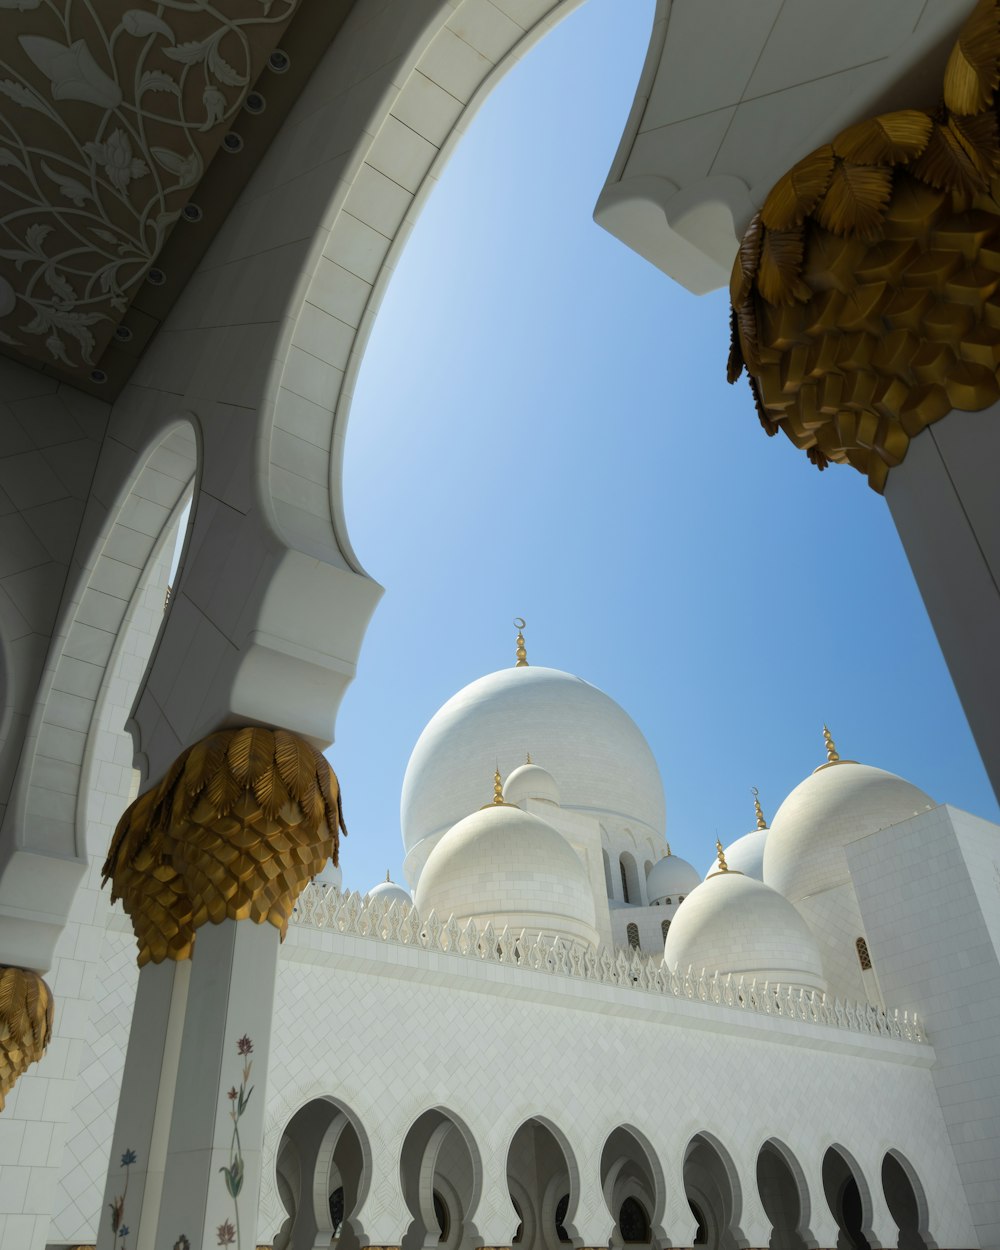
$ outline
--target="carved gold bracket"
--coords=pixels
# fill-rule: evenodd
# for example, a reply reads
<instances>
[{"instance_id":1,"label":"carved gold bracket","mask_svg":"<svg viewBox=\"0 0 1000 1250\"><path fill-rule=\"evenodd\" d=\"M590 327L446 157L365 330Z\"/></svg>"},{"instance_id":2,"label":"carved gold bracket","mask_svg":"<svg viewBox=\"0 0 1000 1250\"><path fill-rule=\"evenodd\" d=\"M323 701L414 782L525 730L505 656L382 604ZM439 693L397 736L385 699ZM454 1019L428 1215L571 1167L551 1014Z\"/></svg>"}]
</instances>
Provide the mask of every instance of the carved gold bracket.
<instances>
[{"instance_id":1,"label":"carved gold bracket","mask_svg":"<svg viewBox=\"0 0 1000 1250\"><path fill-rule=\"evenodd\" d=\"M0 966L0 1112L4 1108L6 1096L29 1066L41 1059L51 1039L53 1015L53 997L47 984L37 973L16 967Z\"/></svg>"},{"instance_id":2,"label":"carved gold bracket","mask_svg":"<svg viewBox=\"0 0 1000 1250\"><path fill-rule=\"evenodd\" d=\"M901 464L911 439L952 410L980 411L1000 399L1000 149L995 94L1000 81L1000 0L979 0L953 48L945 71L943 101L936 111L904 110L857 123L799 162L774 186L742 239L731 279L732 339L728 375L732 383L746 366L761 423L770 436L780 429L822 470L831 461L853 465L881 494L890 469Z\"/></svg>"},{"instance_id":3,"label":"carved gold bracket","mask_svg":"<svg viewBox=\"0 0 1000 1250\"><path fill-rule=\"evenodd\" d=\"M330 857L337 863L340 831L344 830L339 784L325 758L304 740L285 730L242 728L215 733L183 752L160 784L136 799L119 820L103 870L104 881L113 880L112 902L120 898L132 920L139 947L138 964L191 957L196 929L205 923L247 919L276 926L284 937L294 904L303 887L320 872Z\"/></svg>"}]
</instances>

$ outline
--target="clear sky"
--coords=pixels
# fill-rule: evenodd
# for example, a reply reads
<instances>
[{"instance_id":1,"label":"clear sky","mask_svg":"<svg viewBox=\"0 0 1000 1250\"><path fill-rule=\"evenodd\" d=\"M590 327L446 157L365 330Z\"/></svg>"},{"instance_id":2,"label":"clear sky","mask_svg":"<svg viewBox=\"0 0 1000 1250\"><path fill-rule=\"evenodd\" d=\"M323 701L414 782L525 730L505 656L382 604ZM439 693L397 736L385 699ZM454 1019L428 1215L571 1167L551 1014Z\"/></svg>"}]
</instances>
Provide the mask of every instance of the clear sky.
<instances>
[{"instance_id":1,"label":"clear sky","mask_svg":"<svg viewBox=\"0 0 1000 1250\"><path fill-rule=\"evenodd\" d=\"M341 779L350 834L341 851L346 886L367 889L389 871L402 881L398 797L409 752L435 710L468 681L514 662L514 615L525 616L529 661L574 672L612 695L643 729L663 774L670 844L704 871L717 834L726 843L752 828L754 783L769 818L792 787L824 759L821 728L828 721L842 755L900 772L940 800L997 820L997 807L886 506L857 472L835 466L821 474L782 437L763 435L745 382L727 386L728 305L725 293L695 298L597 226L591 216L631 106L652 20L653 0L587 0L497 85L455 152L413 232L380 310L359 379L347 441L344 491L351 539L364 566L387 590L367 635L356 680L344 699L330 756Z\"/></svg>"}]
</instances>

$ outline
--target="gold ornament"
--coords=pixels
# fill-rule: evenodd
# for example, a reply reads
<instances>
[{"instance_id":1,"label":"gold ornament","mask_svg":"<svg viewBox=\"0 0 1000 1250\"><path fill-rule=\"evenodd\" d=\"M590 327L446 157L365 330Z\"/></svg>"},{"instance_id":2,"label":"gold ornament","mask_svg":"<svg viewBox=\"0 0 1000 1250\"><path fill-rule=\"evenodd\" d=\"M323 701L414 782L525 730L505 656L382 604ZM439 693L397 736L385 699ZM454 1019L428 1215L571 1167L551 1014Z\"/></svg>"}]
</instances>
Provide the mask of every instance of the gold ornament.
<instances>
[{"instance_id":1,"label":"gold ornament","mask_svg":"<svg viewBox=\"0 0 1000 1250\"><path fill-rule=\"evenodd\" d=\"M12 966L0 966L0 1112L4 1107L6 1096L29 1066L42 1058L52 1037L53 999L47 983L35 972Z\"/></svg>"},{"instance_id":2,"label":"gold ornament","mask_svg":"<svg viewBox=\"0 0 1000 1250\"><path fill-rule=\"evenodd\" d=\"M723 847L720 840L716 838L716 846L718 862L718 872L729 872Z\"/></svg>"},{"instance_id":3,"label":"gold ornament","mask_svg":"<svg viewBox=\"0 0 1000 1250\"><path fill-rule=\"evenodd\" d=\"M766 830L768 826L765 819L759 799L759 792L758 787L754 786L750 789L752 789L756 819L756 826L757 830Z\"/></svg>"},{"instance_id":4,"label":"gold ornament","mask_svg":"<svg viewBox=\"0 0 1000 1250\"><path fill-rule=\"evenodd\" d=\"M526 623L522 617L514 618L514 624L518 631L516 642L516 662L515 667L528 667L525 643L523 633Z\"/></svg>"},{"instance_id":5,"label":"gold ornament","mask_svg":"<svg viewBox=\"0 0 1000 1250\"><path fill-rule=\"evenodd\" d=\"M902 463L911 439L953 409L980 411L1000 398L1000 142L993 98L1000 79L1000 0L980 0L960 34L945 71L943 101L936 111L902 110L859 122L799 162L774 185L742 239L731 277L732 339L728 375L732 383L746 366L761 425L770 436L780 429L822 470L832 461L853 465L881 494L890 469Z\"/></svg>"},{"instance_id":6,"label":"gold ornament","mask_svg":"<svg viewBox=\"0 0 1000 1250\"><path fill-rule=\"evenodd\" d=\"M120 898L132 920L139 947L138 964L191 958L196 929L205 923L247 919L276 926L283 937L298 894L331 858L337 865L340 831L345 832L338 780L324 757L303 739L281 729L245 728L215 732L183 753L158 785L137 799L119 820L103 870L103 881L113 880L112 902Z\"/></svg>"},{"instance_id":7,"label":"gold ornament","mask_svg":"<svg viewBox=\"0 0 1000 1250\"><path fill-rule=\"evenodd\" d=\"M823 735L827 758L827 763L836 763L841 761L829 728L824 723L823 730Z\"/></svg>"}]
</instances>

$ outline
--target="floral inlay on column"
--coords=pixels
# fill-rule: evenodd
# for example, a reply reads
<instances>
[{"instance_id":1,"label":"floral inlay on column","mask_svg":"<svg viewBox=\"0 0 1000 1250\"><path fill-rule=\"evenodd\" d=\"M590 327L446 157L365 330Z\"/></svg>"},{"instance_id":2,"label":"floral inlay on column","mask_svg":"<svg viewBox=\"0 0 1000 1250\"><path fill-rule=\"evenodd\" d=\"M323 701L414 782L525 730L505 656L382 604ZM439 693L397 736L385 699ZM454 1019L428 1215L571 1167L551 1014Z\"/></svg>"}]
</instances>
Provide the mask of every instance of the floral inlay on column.
<instances>
[{"instance_id":1,"label":"floral inlay on column","mask_svg":"<svg viewBox=\"0 0 1000 1250\"><path fill-rule=\"evenodd\" d=\"M233 1122L233 1129L230 1148L231 1159L230 1166L221 1168L224 1175L226 1187L233 1200L236 1226L227 1219L217 1227L217 1245L242 1247L240 1228L238 1197L241 1191L245 1174L245 1168L239 1132L239 1121L247 1107L253 1090L249 1083L252 1066L253 1043L250 1037L245 1034L237 1040L238 1054L244 1059L241 1082L238 1089L233 1085L226 1094L230 1104L230 1116Z\"/></svg>"},{"instance_id":2,"label":"floral inlay on column","mask_svg":"<svg viewBox=\"0 0 1000 1250\"><path fill-rule=\"evenodd\" d=\"M121 1156L121 1167L125 1169L125 1180L122 1193L109 1204L109 1208L111 1215L111 1226L113 1237L121 1243L115 1250L128 1250L126 1240L130 1234L130 1229L124 1222L124 1216L129 1178L129 1169L137 1160L136 1152L128 1147Z\"/></svg>"}]
</instances>

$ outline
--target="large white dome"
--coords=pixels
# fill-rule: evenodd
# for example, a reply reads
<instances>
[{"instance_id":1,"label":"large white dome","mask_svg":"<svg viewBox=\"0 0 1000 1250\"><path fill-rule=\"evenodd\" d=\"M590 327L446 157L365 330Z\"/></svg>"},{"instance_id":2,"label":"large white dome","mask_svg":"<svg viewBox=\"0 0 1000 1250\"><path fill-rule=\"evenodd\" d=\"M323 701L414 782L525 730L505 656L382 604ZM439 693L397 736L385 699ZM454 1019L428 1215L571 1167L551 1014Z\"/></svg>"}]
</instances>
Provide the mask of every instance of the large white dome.
<instances>
[{"instance_id":1,"label":"large white dome","mask_svg":"<svg viewBox=\"0 0 1000 1250\"><path fill-rule=\"evenodd\" d=\"M387 872L385 880L378 883L367 894L368 901L377 901L385 905L390 905L394 902L407 906L411 906L413 901L409 892L402 886L392 881Z\"/></svg>"},{"instance_id":2,"label":"large white dome","mask_svg":"<svg viewBox=\"0 0 1000 1250\"><path fill-rule=\"evenodd\" d=\"M697 871L689 862L678 856L669 853L653 865L647 877L647 896L651 904L666 898L671 898L675 903L679 896L688 896L702 881Z\"/></svg>"},{"instance_id":3,"label":"large white dome","mask_svg":"<svg viewBox=\"0 0 1000 1250\"><path fill-rule=\"evenodd\" d=\"M820 767L791 792L775 814L767 838L763 861L764 881L794 902L851 881L844 846L934 807L934 801L915 785L893 774L871 766L850 761L841 761Z\"/></svg>"},{"instance_id":4,"label":"large white dome","mask_svg":"<svg viewBox=\"0 0 1000 1250\"><path fill-rule=\"evenodd\" d=\"M559 805L561 798L557 783L547 770L533 763L526 763L515 769L506 779L503 785L503 794L505 801L515 806L520 806L531 799L540 800Z\"/></svg>"},{"instance_id":5,"label":"large white dome","mask_svg":"<svg viewBox=\"0 0 1000 1250\"><path fill-rule=\"evenodd\" d=\"M409 760L402 788L401 822L408 878L415 881L435 839L484 802L484 780L496 766L505 775L522 764L528 751L555 777L563 807L609 814L662 838L666 821L663 788L657 765L640 730L622 708L600 690L579 678L559 670L534 666L506 669L480 678L456 694L436 713L422 733Z\"/></svg>"},{"instance_id":6,"label":"large white dome","mask_svg":"<svg viewBox=\"0 0 1000 1250\"><path fill-rule=\"evenodd\" d=\"M826 991L819 948L809 928L790 901L763 883L741 873L717 871L692 891L678 909L668 931L663 955L668 968L683 975L690 967L697 976L702 970L791 985Z\"/></svg>"},{"instance_id":7,"label":"large white dome","mask_svg":"<svg viewBox=\"0 0 1000 1250\"><path fill-rule=\"evenodd\" d=\"M462 923L472 918L481 926L490 921L498 932L508 925L512 932L549 933L597 946L595 903L583 862L562 835L548 823L511 805L491 805L463 819L437 841L425 865L415 891L414 904L423 919L433 910L443 923L453 914Z\"/></svg>"},{"instance_id":8,"label":"large white dome","mask_svg":"<svg viewBox=\"0 0 1000 1250\"><path fill-rule=\"evenodd\" d=\"M763 881L763 860L769 829L755 829L736 839L726 847L724 852L727 864L730 869ZM712 866L708 869L709 873L714 872L717 866L714 860Z\"/></svg>"}]
</instances>

